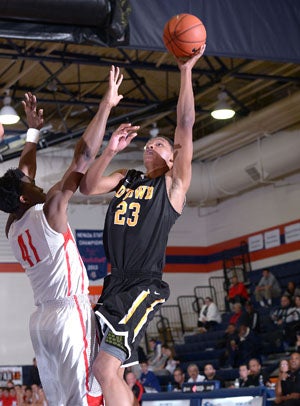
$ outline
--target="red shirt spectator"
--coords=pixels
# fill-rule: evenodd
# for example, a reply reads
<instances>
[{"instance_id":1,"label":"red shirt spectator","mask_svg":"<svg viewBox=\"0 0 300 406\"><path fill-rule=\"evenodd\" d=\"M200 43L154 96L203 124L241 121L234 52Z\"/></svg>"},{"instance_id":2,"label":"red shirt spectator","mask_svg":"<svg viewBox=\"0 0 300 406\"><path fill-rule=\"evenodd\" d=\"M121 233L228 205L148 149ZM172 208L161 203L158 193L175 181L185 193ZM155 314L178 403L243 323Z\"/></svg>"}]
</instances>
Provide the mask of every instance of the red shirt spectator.
<instances>
[{"instance_id":1,"label":"red shirt spectator","mask_svg":"<svg viewBox=\"0 0 300 406\"><path fill-rule=\"evenodd\" d=\"M231 303L242 303L242 304L246 303L249 299L249 294L245 285L241 282L239 282L237 277L233 276L231 280L231 285L229 289L228 296L228 301Z\"/></svg>"},{"instance_id":2,"label":"red shirt spectator","mask_svg":"<svg viewBox=\"0 0 300 406\"><path fill-rule=\"evenodd\" d=\"M243 324L247 326L249 325L249 318L248 314L244 311L243 312L242 305L239 303L235 303L233 306L233 312L229 320L229 324L233 324L237 327L238 327Z\"/></svg>"},{"instance_id":3,"label":"red shirt spectator","mask_svg":"<svg viewBox=\"0 0 300 406\"><path fill-rule=\"evenodd\" d=\"M135 397L139 403L140 405L141 403L142 396L145 391L145 390L141 382L137 379L135 374L133 373L135 372L128 371L125 376L125 380L128 385L131 389L132 390Z\"/></svg>"}]
</instances>

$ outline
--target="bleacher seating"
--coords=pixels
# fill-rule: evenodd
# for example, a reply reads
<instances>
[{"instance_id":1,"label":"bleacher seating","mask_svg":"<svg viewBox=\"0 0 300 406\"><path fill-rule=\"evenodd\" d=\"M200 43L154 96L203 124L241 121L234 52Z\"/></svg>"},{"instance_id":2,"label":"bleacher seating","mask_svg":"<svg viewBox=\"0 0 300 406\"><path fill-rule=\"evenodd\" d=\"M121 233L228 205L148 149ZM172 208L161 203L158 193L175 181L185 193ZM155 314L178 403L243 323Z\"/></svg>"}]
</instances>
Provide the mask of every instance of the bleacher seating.
<instances>
[{"instance_id":1,"label":"bleacher seating","mask_svg":"<svg viewBox=\"0 0 300 406\"><path fill-rule=\"evenodd\" d=\"M205 342L210 345L207 345L207 348L216 348L217 344L223 339L224 335L224 330L216 330L214 331L209 331L205 333L200 334L188 335L184 337L185 344L186 343L196 343Z\"/></svg>"},{"instance_id":2,"label":"bleacher seating","mask_svg":"<svg viewBox=\"0 0 300 406\"><path fill-rule=\"evenodd\" d=\"M208 361L214 358L220 359L220 358L224 352L223 348L218 350L208 351L207 350L186 352L179 354L177 352L177 359L181 362L187 362L187 361L191 362L194 360L203 360ZM186 346L189 347L189 346L190 345Z\"/></svg>"},{"instance_id":3,"label":"bleacher seating","mask_svg":"<svg viewBox=\"0 0 300 406\"><path fill-rule=\"evenodd\" d=\"M288 263L267 267L275 276L278 280L283 290L285 289L289 281L294 281L298 287L300 284L300 260L296 260L298 261L293 261ZM263 269L259 270L253 271L249 273L250 285L251 292L253 293L256 286L261 277Z\"/></svg>"},{"instance_id":4,"label":"bleacher seating","mask_svg":"<svg viewBox=\"0 0 300 406\"><path fill-rule=\"evenodd\" d=\"M180 341L174 344L175 356L179 360L181 369L186 373L189 364L194 363L198 365L201 374L203 374L204 365L211 362L217 370L218 377L229 385L233 381L239 376L238 368L225 368L221 362L224 358L224 335L229 322L230 312L226 312L222 313L222 322L211 330L204 333L195 333L197 326L193 325L196 315L195 310L192 305L195 303L196 296L180 297L184 301L185 311L191 312L194 321L190 322L189 329L183 329L185 333ZM273 303L272 308L268 307L261 307L254 299L253 293L262 273L262 269L249 272L249 288L254 305L260 316L260 341L262 345L262 352L261 361L263 366L263 370L268 374L272 374L278 367L279 359L288 356L280 339L274 341L273 334L275 330L270 315L273 308L278 305L280 299ZM295 281L296 285L300 287L300 261L294 261L288 264L270 267L268 268L278 279L282 287L282 292L286 287L288 282L292 280ZM159 379L162 387L166 389L169 382L174 383L172 375L161 375ZM181 301L173 308L179 309L177 313L182 313L180 307ZM186 299L189 299L190 310L186 304ZM187 316L185 313L183 319Z\"/></svg>"}]
</instances>

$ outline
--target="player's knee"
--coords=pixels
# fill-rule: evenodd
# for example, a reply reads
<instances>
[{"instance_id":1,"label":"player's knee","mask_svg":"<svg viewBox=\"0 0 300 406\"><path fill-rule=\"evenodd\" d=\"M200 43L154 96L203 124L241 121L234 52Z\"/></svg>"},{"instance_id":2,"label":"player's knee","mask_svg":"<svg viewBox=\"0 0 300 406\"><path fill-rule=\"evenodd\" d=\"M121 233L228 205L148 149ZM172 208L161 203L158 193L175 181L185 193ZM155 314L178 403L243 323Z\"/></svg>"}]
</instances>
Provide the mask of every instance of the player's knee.
<instances>
[{"instance_id":1,"label":"player's knee","mask_svg":"<svg viewBox=\"0 0 300 406\"><path fill-rule=\"evenodd\" d=\"M100 384L102 388L104 388L110 384L114 378L116 378L117 374L117 370L114 366L104 360L101 360L101 358L98 358L94 363L92 368L93 372L94 375Z\"/></svg>"},{"instance_id":2,"label":"player's knee","mask_svg":"<svg viewBox=\"0 0 300 406\"><path fill-rule=\"evenodd\" d=\"M101 363L99 359L96 359L94 363L93 362L92 371L97 380L100 382L100 378L102 377L102 372Z\"/></svg>"}]
</instances>

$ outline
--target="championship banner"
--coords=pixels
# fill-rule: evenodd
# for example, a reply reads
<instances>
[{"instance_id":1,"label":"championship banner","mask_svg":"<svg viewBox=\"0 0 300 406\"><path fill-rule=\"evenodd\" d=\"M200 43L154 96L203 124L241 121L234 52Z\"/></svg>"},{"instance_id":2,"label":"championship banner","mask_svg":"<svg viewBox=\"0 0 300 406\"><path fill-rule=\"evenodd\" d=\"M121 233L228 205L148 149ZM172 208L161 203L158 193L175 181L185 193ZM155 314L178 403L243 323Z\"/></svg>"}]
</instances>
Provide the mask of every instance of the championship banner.
<instances>
[{"instance_id":1,"label":"championship banner","mask_svg":"<svg viewBox=\"0 0 300 406\"><path fill-rule=\"evenodd\" d=\"M103 230L76 230L75 233L77 246L80 254L86 267L89 279L91 280L95 280L103 278L107 275L107 261L104 250L103 243Z\"/></svg>"},{"instance_id":2,"label":"championship banner","mask_svg":"<svg viewBox=\"0 0 300 406\"><path fill-rule=\"evenodd\" d=\"M0 366L0 387L6 387L6 384L8 380L12 380L13 381L15 385L21 385L23 384L22 379L23 378L22 373L22 367L20 366Z\"/></svg>"}]
</instances>

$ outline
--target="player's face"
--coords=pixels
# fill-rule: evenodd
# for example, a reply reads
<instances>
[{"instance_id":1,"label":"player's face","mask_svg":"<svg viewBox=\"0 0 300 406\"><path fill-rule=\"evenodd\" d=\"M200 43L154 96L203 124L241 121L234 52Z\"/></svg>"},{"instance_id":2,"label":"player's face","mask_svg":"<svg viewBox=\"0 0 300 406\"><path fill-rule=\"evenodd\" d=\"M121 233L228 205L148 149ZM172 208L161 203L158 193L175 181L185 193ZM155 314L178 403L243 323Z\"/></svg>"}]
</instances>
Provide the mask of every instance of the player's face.
<instances>
[{"instance_id":1,"label":"player's face","mask_svg":"<svg viewBox=\"0 0 300 406\"><path fill-rule=\"evenodd\" d=\"M162 159L166 163L168 167L172 167L173 163L173 151L171 146L169 142L165 139L161 137L157 137L148 141L144 148L144 160L145 166L149 162L154 162L161 163Z\"/></svg>"},{"instance_id":2,"label":"player's face","mask_svg":"<svg viewBox=\"0 0 300 406\"><path fill-rule=\"evenodd\" d=\"M31 205L32 205L45 202L45 198L46 196L42 188L36 186L35 181L26 176L25 176L21 179L22 185L22 196L24 196L29 203Z\"/></svg>"}]
</instances>

